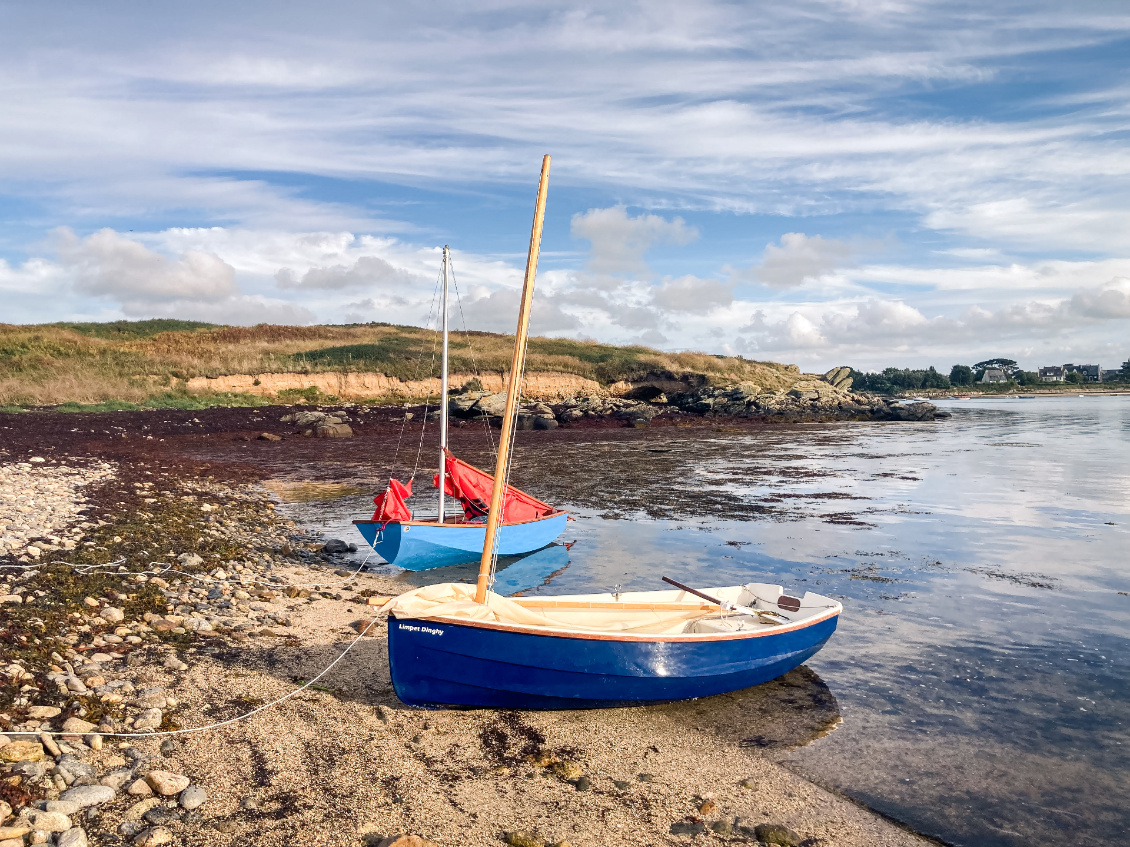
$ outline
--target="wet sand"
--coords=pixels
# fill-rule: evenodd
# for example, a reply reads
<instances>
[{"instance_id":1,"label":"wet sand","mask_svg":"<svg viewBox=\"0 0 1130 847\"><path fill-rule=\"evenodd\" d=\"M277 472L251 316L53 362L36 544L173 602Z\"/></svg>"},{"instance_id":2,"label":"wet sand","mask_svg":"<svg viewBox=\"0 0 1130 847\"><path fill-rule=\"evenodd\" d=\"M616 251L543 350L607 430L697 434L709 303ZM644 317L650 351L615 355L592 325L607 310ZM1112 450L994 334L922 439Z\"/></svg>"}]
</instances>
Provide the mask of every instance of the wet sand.
<instances>
[{"instance_id":1,"label":"wet sand","mask_svg":"<svg viewBox=\"0 0 1130 847\"><path fill-rule=\"evenodd\" d=\"M572 712L424 711L397 702L389 681L383 626L379 622L319 684L248 719L213 730L177 736L175 748L161 754L159 737L129 742L207 790L208 800L195 817L168 820L173 843L279 845L377 844L383 837L413 832L440 844L500 844L506 833L528 833L532 843L586 845L751 840L757 824L781 824L809 845L913 845L926 841L791 772L779 763L787 751L834 730L839 720L835 699L819 679L805 668L755 689L703 700L645 708ZM393 469L388 447L399 430L398 409L353 415L354 439L308 439L288 433L277 421L286 409L0 416L0 463L15 463L38 455L57 468L107 461L116 469L113 478L92 484L85 519L91 529L72 538L86 556L142 564L154 539L124 535L141 501L159 523L161 503L139 499L138 480L157 471L169 504L188 486L203 500L212 486L248 499L242 507L222 507L204 535L165 536L170 557L196 544L212 568L227 555L245 562L250 583L317 585L322 599L276 596L269 607L290 626L232 626L241 611L233 608L213 634L182 632L130 657L119 671L137 686L156 686L174 696L176 723L190 728L226 720L291 692L334 660L357 635L351 624L373 616L364 595L398 592L404 583L369 574L334 576L344 563L315 555L319 544L266 507L270 494L259 481L296 474L316 482L319 467L364 461L376 477ZM118 797L84 823L92 844L129 843L116 829L134 798ZM639 438L632 429L590 429L537 434L562 445L574 438ZM112 741L86 755L103 769L117 765L122 742ZM172 648L188 668L176 672L162 662ZM262 430L287 436L283 442L251 441ZM0 560L10 566L31 562L17 550ZM252 573L255 557L273 557L273 566ZM485 436L466 434L468 447L485 447ZM717 421L702 424L686 437L708 434Z\"/></svg>"}]
</instances>

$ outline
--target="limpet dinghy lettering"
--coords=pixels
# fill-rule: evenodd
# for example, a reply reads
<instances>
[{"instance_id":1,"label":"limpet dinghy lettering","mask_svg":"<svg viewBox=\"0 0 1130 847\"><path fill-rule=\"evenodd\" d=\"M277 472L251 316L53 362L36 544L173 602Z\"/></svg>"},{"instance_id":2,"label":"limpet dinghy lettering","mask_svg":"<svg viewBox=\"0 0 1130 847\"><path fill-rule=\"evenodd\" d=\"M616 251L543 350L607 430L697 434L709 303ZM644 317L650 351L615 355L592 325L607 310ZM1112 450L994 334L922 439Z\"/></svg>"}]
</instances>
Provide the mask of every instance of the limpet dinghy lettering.
<instances>
[{"instance_id":1,"label":"limpet dinghy lettering","mask_svg":"<svg viewBox=\"0 0 1130 847\"><path fill-rule=\"evenodd\" d=\"M387 601L380 611L389 614L388 643L391 676L397 695L410 705L543 709L610 707L695 698L751 687L784 674L816 653L834 632L842 606L833 599L809 592L799 598L783 595L780 585L754 584L697 590L665 578L677 589L630 593L508 598L492 591L501 537L499 529L508 492L509 446L516 414L519 377L510 380L476 586L449 582L420 587ZM550 161L548 154L543 161L510 374L523 374L529 315L541 236Z\"/></svg>"}]
</instances>

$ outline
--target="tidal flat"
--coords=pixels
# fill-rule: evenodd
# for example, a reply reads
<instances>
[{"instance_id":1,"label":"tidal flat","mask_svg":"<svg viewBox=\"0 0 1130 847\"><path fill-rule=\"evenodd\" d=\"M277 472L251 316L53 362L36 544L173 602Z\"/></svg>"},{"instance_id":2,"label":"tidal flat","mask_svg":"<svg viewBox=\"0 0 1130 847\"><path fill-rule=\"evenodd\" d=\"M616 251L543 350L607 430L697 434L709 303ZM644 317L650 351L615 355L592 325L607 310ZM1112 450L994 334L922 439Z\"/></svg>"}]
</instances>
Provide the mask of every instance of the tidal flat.
<instances>
[{"instance_id":1,"label":"tidal flat","mask_svg":"<svg viewBox=\"0 0 1130 847\"><path fill-rule=\"evenodd\" d=\"M1126 838L1128 671L1125 647L1130 600L1125 569L1130 405L1125 397L951 403L952 420L934 423L766 425L720 418L656 428L577 428L519 434L514 483L577 514L563 541L576 541L561 562L505 562L498 589L541 593L654 588L663 574L703 586L765 580L836 596L846 607L839 632L807 666L767 686L691 703L594 713L422 712L401 707L390 689L380 626L314 687L241 723L175 738L175 750L154 737L84 752L112 770L158 768L185 774L208 792L208 802L190 812L170 798L124 842L160 825L185 843L368 843L409 831L446 843L500 844L505 833L526 833L537 843L643 844L755 838L756 824L779 823L814 845L927 843L855 802L953 844L1116 843ZM429 580L469 578L469 566L409 576L389 566L358 572L366 554L319 555L324 537L356 542L350 524L389 475L405 478L417 461L420 431L396 409L344 410L356 435L350 439L308 439L287 431L278 407L174 412L0 416L1 463L46 459L18 470L113 468L113 479L92 482L68 532L39 540L42 556L77 561L66 541L90 560L176 563L182 553L199 551L203 561L160 592L101 583L92 608L77 588L63 599L85 617L68 648L81 657L115 654L104 639L121 628L140 640L131 658L111 658L100 681L129 678L134 691L104 717L81 702L88 718L137 721L141 690L158 687L174 704L161 715L186 728L227 719L287 693L322 669L357 635L350 625L372 613L364 600ZM487 465L491 435L477 426L452 431L453 448L465 459ZM84 827L113 833L138 800L122 791ZM133 601L133 626L91 622L103 606ZM201 633L182 625L200 605L217 621ZM165 545L166 514L166 504L186 529ZM62 709L75 699L44 682ZM79 678L86 666L58 650ZM28 566L13 548L5 564ZM258 440L264 430L285 440Z\"/></svg>"}]
</instances>

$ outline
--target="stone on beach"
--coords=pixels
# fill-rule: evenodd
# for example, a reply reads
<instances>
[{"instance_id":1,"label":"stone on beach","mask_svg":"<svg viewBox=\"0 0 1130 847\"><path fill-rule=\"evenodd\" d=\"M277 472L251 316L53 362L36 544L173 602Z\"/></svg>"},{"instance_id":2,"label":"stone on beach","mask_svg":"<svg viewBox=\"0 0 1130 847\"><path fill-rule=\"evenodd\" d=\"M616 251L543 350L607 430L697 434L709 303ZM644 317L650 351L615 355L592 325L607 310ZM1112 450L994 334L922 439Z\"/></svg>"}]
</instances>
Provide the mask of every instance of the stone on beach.
<instances>
[{"instance_id":1,"label":"stone on beach","mask_svg":"<svg viewBox=\"0 0 1130 847\"><path fill-rule=\"evenodd\" d=\"M181 792L178 797L178 801L182 808L188 811L194 810L203 805L207 800L207 794L205 790L199 786L194 785L190 785Z\"/></svg>"},{"instance_id":2,"label":"stone on beach","mask_svg":"<svg viewBox=\"0 0 1130 847\"><path fill-rule=\"evenodd\" d=\"M63 832L72 827L70 818L62 813L25 809L20 816L20 821L26 821L28 826L32 829L36 829L48 832Z\"/></svg>"},{"instance_id":3,"label":"stone on beach","mask_svg":"<svg viewBox=\"0 0 1130 847\"><path fill-rule=\"evenodd\" d=\"M757 840L765 844L781 847L799 847L803 840L799 834L783 825L772 823L758 824L754 829L753 833Z\"/></svg>"},{"instance_id":4,"label":"stone on beach","mask_svg":"<svg viewBox=\"0 0 1130 847\"><path fill-rule=\"evenodd\" d=\"M59 835L56 841L56 847L88 847L89 842L85 830L80 827L74 827L65 831Z\"/></svg>"},{"instance_id":5,"label":"stone on beach","mask_svg":"<svg viewBox=\"0 0 1130 847\"><path fill-rule=\"evenodd\" d=\"M39 743L28 741L15 741L0 747L0 761L9 763L24 762L40 762L44 756L43 746Z\"/></svg>"},{"instance_id":6,"label":"stone on beach","mask_svg":"<svg viewBox=\"0 0 1130 847\"><path fill-rule=\"evenodd\" d=\"M108 802L114 798L116 792L113 788L102 785L85 785L71 788L60 795L60 800L77 804L79 809L102 804Z\"/></svg>"},{"instance_id":7,"label":"stone on beach","mask_svg":"<svg viewBox=\"0 0 1130 847\"><path fill-rule=\"evenodd\" d=\"M162 826L154 826L141 831L134 839L133 843L139 847L158 847L165 844L171 843L174 839L173 833L168 829Z\"/></svg>"},{"instance_id":8,"label":"stone on beach","mask_svg":"<svg viewBox=\"0 0 1130 847\"><path fill-rule=\"evenodd\" d=\"M96 725L92 723L76 717L70 717L63 724L63 731L68 734L84 734L92 732L96 729Z\"/></svg>"},{"instance_id":9,"label":"stone on beach","mask_svg":"<svg viewBox=\"0 0 1130 847\"><path fill-rule=\"evenodd\" d=\"M172 796L185 790L191 783L189 777L167 771L155 770L146 774L145 780L153 791L163 796Z\"/></svg>"}]
</instances>

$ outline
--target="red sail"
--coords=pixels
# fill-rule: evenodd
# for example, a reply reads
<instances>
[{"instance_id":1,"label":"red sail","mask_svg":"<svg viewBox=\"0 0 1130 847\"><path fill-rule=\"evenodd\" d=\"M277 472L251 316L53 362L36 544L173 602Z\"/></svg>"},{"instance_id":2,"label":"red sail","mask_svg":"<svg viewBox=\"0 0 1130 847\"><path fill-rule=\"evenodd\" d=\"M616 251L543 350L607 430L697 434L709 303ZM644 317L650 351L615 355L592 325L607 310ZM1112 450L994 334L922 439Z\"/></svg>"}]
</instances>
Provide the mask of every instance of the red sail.
<instances>
[{"instance_id":1,"label":"red sail","mask_svg":"<svg viewBox=\"0 0 1130 847\"><path fill-rule=\"evenodd\" d=\"M384 493L373 499L377 508L372 519L376 521L406 521L412 519L412 513L404 501L412 495L412 481L405 485L394 479L390 479L389 484Z\"/></svg>"},{"instance_id":2,"label":"red sail","mask_svg":"<svg viewBox=\"0 0 1130 847\"><path fill-rule=\"evenodd\" d=\"M463 507L467 520L487 515L494 481L493 476L448 454L445 464L445 493L458 499ZM557 510L552 507L511 486L507 486L504 498L503 523L514 523L536 519ZM438 473L432 483L438 487Z\"/></svg>"}]
</instances>

